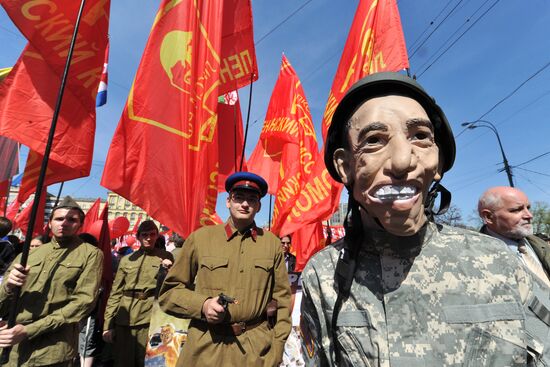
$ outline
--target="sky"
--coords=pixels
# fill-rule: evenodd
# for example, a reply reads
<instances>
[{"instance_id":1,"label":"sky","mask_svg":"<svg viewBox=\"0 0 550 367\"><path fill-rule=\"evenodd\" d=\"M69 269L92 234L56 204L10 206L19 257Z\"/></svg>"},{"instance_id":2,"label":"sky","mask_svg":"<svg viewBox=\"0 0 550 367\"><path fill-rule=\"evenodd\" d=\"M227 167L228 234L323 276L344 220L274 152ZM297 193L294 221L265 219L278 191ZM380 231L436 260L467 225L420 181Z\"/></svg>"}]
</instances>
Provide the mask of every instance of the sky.
<instances>
[{"instance_id":1,"label":"sky","mask_svg":"<svg viewBox=\"0 0 550 367\"><path fill-rule=\"evenodd\" d=\"M457 156L453 169L444 176L442 183L453 195L452 202L461 209L464 222L473 217L479 195L489 187L508 185L506 174L498 171L502 168L502 158L495 134L485 127L466 131L460 124L482 118L493 123L499 132L503 147L513 171L515 186L525 192L532 202L550 202L550 107L550 2L546 0L519 1L515 0L397 0L409 56L411 74L416 74L419 82L445 111L456 138ZM248 158L257 143L271 94L279 72L283 52L301 79L321 146L320 125L328 95L359 1L307 0L252 0L254 31L260 79L253 85L250 109L250 123L246 154ZM160 1L144 0L113 0L111 4L108 104L98 109L93 165L90 176L65 183L63 194L79 197L106 197L108 191L99 185L108 149L121 114ZM0 67L11 66L16 62L26 42L4 11L0 9ZM247 114L250 87L239 90L244 122ZM264 198L262 211L258 215L258 224L267 222L269 201ZM225 193L218 197L218 213L226 219ZM27 152L23 149L20 160L21 167L25 163ZM50 192L57 193L58 185L49 187Z\"/></svg>"}]
</instances>

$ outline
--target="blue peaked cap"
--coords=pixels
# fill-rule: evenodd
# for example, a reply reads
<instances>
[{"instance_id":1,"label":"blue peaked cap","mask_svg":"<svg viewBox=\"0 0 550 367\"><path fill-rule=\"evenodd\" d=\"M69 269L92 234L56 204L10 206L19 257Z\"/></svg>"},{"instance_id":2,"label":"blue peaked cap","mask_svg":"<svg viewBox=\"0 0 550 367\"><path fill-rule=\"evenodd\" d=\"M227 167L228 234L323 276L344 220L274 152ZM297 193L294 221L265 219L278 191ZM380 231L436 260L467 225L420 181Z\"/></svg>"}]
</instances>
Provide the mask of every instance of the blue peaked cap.
<instances>
[{"instance_id":1,"label":"blue peaked cap","mask_svg":"<svg viewBox=\"0 0 550 367\"><path fill-rule=\"evenodd\" d=\"M260 176L253 173L247 172L237 172L227 177L225 184L225 188L228 193L235 189L245 189L255 191L262 197L263 197L267 194L268 186L267 182Z\"/></svg>"}]
</instances>

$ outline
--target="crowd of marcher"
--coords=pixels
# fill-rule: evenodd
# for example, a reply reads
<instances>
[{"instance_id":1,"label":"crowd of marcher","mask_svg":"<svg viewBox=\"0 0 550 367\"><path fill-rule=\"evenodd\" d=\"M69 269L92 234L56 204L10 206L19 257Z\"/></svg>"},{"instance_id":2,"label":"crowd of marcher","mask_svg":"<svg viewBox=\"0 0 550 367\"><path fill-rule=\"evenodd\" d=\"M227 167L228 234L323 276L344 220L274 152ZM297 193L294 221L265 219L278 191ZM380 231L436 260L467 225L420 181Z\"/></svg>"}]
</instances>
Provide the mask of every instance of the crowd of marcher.
<instances>
[{"instance_id":1,"label":"crowd of marcher","mask_svg":"<svg viewBox=\"0 0 550 367\"><path fill-rule=\"evenodd\" d=\"M377 73L363 79L350 88L334 112L326 143L325 161L329 174L348 189L349 201L344 237L312 256L301 275L295 272L296 259L292 252L292 236L277 237L254 222L268 188L262 176L238 171L226 180L228 219L224 224L199 228L185 240L178 236L169 237L167 246L154 221L142 221L137 231L138 250L113 246L112 259L104 259L93 236L79 232L85 213L68 197L52 210L49 222L51 237L34 238L25 268L20 263L19 246L8 236L12 223L0 217L0 269L4 275L0 292L0 317L5 321L14 298L18 298L16 323L12 328L0 320L0 348L11 348L8 366L74 366L80 359L80 365L144 366L146 357L166 353L165 360L181 366L467 366L550 366L550 248L547 242L533 235L529 200L521 190L509 187L489 188L479 199L478 210L484 226L477 232L435 223L435 196L440 195L439 213L450 204L450 193L440 185L444 174L454 165L455 141L444 112L416 81L398 73ZM162 325L156 351L147 352L150 322L155 299L167 315L190 320L183 349L173 344L175 329L169 324ZM102 261L113 261L114 281L109 293L100 287Z\"/></svg>"}]
</instances>

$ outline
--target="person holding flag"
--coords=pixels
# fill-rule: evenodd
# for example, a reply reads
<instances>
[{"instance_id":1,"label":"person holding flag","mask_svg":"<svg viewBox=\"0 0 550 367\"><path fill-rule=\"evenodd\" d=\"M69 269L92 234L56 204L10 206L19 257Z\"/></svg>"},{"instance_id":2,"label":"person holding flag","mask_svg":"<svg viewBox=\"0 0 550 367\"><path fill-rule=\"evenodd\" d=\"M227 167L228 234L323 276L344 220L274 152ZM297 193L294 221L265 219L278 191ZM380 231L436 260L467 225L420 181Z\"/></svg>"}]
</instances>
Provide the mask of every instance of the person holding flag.
<instances>
[{"instance_id":1,"label":"person holding flag","mask_svg":"<svg viewBox=\"0 0 550 367\"><path fill-rule=\"evenodd\" d=\"M303 353L307 366L465 366L472 362L485 366L535 366L548 364L550 340L548 288L520 266L518 259L497 240L472 231L435 224L433 206L437 193L441 194L440 210L450 205L450 193L440 185L441 178L453 165L455 157L455 141L446 116L438 105L415 80L399 73L388 72L369 75L352 86L336 108L328 133L324 162L332 177L348 189L351 216L346 222L346 236L312 257L302 273L303 283L302 313Z\"/></svg>"},{"instance_id":2,"label":"person holding flag","mask_svg":"<svg viewBox=\"0 0 550 367\"><path fill-rule=\"evenodd\" d=\"M15 327L8 329L5 321L0 321L0 348L13 347L9 357L8 366L44 366L48 365L63 366L71 366L78 352L79 321L86 317L95 305L101 279L103 255L99 249L81 240L77 235L85 216L83 211L72 198L67 197L52 210L49 220L49 224L53 237L51 241L30 252L26 268L20 265L21 255L16 258L8 270L0 287L0 318L6 319L16 286L21 288Z\"/></svg>"},{"instance_id":3,"label":"person holding flag","mask_svg":"<svg viewBox=\"0 0 550 367\"><path fill-rule=\"evenodd\" d=\"M261 206L260 199L266 195L268 186L263 177L247 172L237 172L228 177L224 186L229 194L226 205L231 215L225 224L202 227L189 235L172 269L168 273L159 296L160 307L165 312L178 317L191 318L187 340L178 359L178 366L257 366L274 367L280 364L285 343L290 331L290 288L283 253L278 239L275 235L256 226L254 219Z\"/></svg>"}]
</instances>

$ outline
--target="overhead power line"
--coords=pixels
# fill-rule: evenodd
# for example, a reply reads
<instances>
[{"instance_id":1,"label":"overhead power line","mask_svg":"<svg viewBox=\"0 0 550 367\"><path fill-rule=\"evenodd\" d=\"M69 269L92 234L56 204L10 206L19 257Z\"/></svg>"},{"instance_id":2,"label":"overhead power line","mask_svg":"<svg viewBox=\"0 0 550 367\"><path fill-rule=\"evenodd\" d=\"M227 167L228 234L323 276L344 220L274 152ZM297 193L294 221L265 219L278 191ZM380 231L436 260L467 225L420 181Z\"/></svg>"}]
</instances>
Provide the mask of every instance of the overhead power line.
<instances>
[{"instance_id":1,"label":"overhead power line","mask_svg":"<svg viewBox=\"0 0 550 367\"><path fill-rule=\"evenodd\" d=\"M471 14L465 20L442 44L417 70L422 70L427 65L432 62L433 59L436 58L440 51L451 42L454 38L470 21L490 0L485 0L485 2L480 6Z\"/></svg>"},{"instance_id":2,"label":"overhead power line","mask_svg":"<svg viewBox=\"0 0 550 367\"><path fill-rule=\"evenodd\" d=\"M537 156L528 160L517 165L511 166L514 168L519 168L521 166L536 160L550 154L550 150L549 152L544 153Z\"/></svg>"},{"instance_id":3,"label":"overhead power line","mask_svg":"<svg viewBox=\"0 0 550 367\"><path fill-rule=\"evenodd\" d=\"M516 88L492 106L490 109L475 120L473 121L478 121L486 116L491 112L497 107L513 95L520 89L528 82L534 78L543 71L550 66L550 60L548 62L519 84ZM465 132L469 127L465 127L461 132L456 135L457 138Z\"/></svg>"},{"instance_id":4,"label":"overhead power line","mask_svg":"<svg viewBox=\"0 0 550 367\"><path fill-rule=\"evenodd\" d=\"M308 0L285 18L264 35L257 41L255 43L256 46L260 44L262 41L270 35L277 29L291 18L302 9L312 1L313 0Z\"/></svg>"},{"instance_id":5,"label":"overhead power line","mask_svg":"<svg viewBox=\"0 0 550 367\"><path fill-rule=\"evenodd\" d=\"M424 30L415 40L409 47L408 53L409 52L410 53L412 49L416 46L417 42L421 39L428 30L436 21L443 12L450 4L453 0L449 0L447 3L438 14L429 24Z\"/></svg>"},{"instance_id":6,"label":"overhead power line","mask_svg":"<svg viewBox=\"0 0 550 367\"><path fill-rule=\"evenodd\" d=\"M520 167L514 167L516 168L520 170L521 170L532 173L548 177L550 177L550 174L543 173L536 171L531 170Z\"/></svg>"},{"instance_id":7,"label":"overhead power line","mask_svg":"<svg viewBox=\"0 0 550 367\"><path fill-rule=\"evenodd\" d=\"M429 65L420 73L419 73L417 77L419 78L421 76L427 71L443 56L457 43L460 39L482 19L483 19L486 14L491 10L492 10L500 0L496 0L483 14L479 17L454 41Z\"/></svg>"},{"instance_id":8,"label":"overhead power line","mask_svg":"<svg viewBox=\"0 0 550 367\"><path fill-rule=\"evenodd\" d=\"M444 23L460 4L464 0L460 0L453 8L435 28L420 44L412 53L409 59L412 59L414 56L430 38L440 27Z\"/></svg>"}]
</instances>

